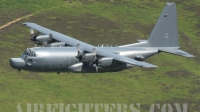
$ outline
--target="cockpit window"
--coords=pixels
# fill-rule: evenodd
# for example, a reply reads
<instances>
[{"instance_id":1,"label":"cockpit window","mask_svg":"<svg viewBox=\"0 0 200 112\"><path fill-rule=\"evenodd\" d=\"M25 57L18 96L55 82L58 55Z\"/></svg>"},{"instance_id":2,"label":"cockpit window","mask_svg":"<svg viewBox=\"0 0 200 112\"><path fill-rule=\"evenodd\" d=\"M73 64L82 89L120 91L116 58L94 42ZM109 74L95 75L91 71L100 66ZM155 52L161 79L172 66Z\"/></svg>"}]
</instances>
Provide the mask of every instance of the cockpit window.
<instances>
[{"instance_id":1,"label":"cockpit window","mask_svg":"<svg viewBox=\"0 0 200 112\"><path fill-rule=\"evenodd\" d=\"M23 53L24 55L26 53L26 49Z\"/></svg>"},{"instance_id":2,"label":"cockpit window","mask_svg":"<svg viewBox=\"0 0 200 112\"><path fill-rule=\"evenodd\" d=\"M31 57L36 57L36 53L30 49L29 49L27 50L23 53L23 54L27 56L27 55Z\"/></svg>"}]
</instances>

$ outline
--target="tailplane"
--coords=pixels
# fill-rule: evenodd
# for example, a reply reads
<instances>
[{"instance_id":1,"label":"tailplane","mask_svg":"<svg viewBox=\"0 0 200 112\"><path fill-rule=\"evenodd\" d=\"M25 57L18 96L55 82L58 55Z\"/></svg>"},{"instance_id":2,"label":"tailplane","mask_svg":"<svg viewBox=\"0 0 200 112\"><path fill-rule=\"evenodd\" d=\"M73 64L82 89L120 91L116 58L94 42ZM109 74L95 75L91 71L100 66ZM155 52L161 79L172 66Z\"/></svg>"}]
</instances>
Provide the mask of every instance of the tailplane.
<instances>
[{"instance_id":1,"label":"tailplane","mask_svg":"<svg viewBox=\"0 0 200 112\"><path fill-rule=\"evenodd\" d=\"M195 57L195 56L188 53L184 51L179 49L180 48L167 47L169 48L165 47L159 47L158 50L164 52L177 55L185 57Z\"/></svg>"}]
</instances>

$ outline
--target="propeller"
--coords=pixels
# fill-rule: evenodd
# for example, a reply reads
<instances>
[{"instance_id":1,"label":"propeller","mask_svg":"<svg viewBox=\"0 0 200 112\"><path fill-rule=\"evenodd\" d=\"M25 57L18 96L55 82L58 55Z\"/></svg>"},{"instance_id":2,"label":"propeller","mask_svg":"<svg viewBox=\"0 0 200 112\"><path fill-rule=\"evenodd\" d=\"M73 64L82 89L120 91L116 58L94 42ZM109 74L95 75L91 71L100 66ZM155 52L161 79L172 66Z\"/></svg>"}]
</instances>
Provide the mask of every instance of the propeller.
<instances>
[{"instance_id":1,"label":"propeller","mask_svg":"<svg viewBox=\"0 0 200 112\"><path fill-rule=\"evenodd\" d=\"M96 69L96 73L98 73L98 59L96 54L96 50L97 49L93 48L93 52L92 53L94 54L93 67L94 65Z\"/></svg>"},{"instance_id":2,"label":"propeller","mask_svg":"<svg viewBox=\"0 0 200 112\"><path fill-rule=\"evenodd\" d=\"M78 54L77 54L76 58L80 59L79 60L80 62L82 57L80 49L80 44L78 44L76 45Z\"/></svg>"},{"instance_id":3,"label":"propeller","mask_svg":"<svg viewBox=\"0 0 200 112\"><path fill-rule=\"evenodd\" d=\"M82 58L85 53L84 52L80 50L80 44L78 44L76 45L77 49L77 53L78 51L76 58L80 59L78 60L81 61L82 61Z\"/></svg>"},{"instance_id":4,"label":"propeller","mask_svg":"<svg viewBox=\"0 0 200 112\"><path fill-rule=\"evenodd\" d=\"M77 46L77 53L78 51L77 57L78 57L82 56L80 54L80 44L77 44L76 48Z\"/></svg>"},{"instance_id":5,"label":"propeller","mask_svg":"<svg viewBox=\"0 0 200 112\"><path fill-rule=\"evenodd\" d=\"M31 36L30 40L34 42L35 44L36 47L36 39L39 34L39 33L38 31L35 35L34 32L34 31L31 27L30 32Z\"/></svg>"},{"instance_id":6,"label":"propeller","mask_svg":"<svg viewBox=\"0 0 200 112\"><path fill-rule=\"evenodd\" d=\"M93 60L90 61L89 66L95 66L97 74L98 72L98 59L96 54L96 50L97 49L93 48L92 53L94 57L93 56ZM80 44L78 44L76 45L77 49L77 53L78 51L76 58L80 59L79 60L79 61L83 61L82 58L82 56L86 56L83 54L85 53L81 51L80 48Z\"/></svg>"}]
</instances>

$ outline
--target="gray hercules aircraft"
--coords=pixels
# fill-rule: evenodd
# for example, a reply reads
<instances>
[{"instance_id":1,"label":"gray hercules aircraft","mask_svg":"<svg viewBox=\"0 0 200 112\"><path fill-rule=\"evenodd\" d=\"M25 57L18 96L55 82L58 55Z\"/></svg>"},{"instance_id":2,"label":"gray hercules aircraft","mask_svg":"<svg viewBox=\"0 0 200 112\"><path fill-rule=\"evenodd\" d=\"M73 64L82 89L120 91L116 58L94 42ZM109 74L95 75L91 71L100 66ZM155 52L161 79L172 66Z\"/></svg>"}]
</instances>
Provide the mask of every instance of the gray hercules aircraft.
<instances>
[{"instance_id":1,"label":"gray hercules aircraft","mask_svg":"<svg viewBox=\"0 0 200 112\"><path fill-rule=\"evenodd\" d=\"M153 68L158 66L156 66L142 61L149 57L159 53L164 52L182 56L187 57L195 57L179 49L178 40L177 14L176 9L176 5L173 3L167 3L156 24L147 40L138 40L138 43L129 44L125 45L117 46L94 46L83 42L62 34L43 27L36 24L27 22L23 24L31 29L31 40L35 42L35 44L42 45L44 47L37 47L29 48L22 54L20 58L11 58L10 63L11 67L20 71L21 69L30 71L49 72L58 72L56 73L65 72L76 72L85 73L108 72L114 72L119 71L136 66L147 68ZM34 31L39 32L34 35Z\"/></svg>"}]
</instances>

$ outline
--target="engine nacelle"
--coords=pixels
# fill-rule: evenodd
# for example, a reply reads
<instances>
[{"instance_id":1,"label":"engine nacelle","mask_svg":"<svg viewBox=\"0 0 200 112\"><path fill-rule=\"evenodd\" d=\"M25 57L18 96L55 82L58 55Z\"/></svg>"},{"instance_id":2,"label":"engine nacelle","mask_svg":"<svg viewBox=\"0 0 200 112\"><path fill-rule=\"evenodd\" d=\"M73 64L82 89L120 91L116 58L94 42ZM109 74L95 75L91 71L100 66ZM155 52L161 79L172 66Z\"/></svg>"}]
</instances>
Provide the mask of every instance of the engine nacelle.
<instances>
[{"instance_id":1,"label":"engine nacelle","mask_svg":"<svg viewBox=\"0 0 200 112\"><path fill-rule=\"evenodd\" d=\"M53 43L52 43L48 46L53 47L61 47L66 45L65 42L55 42Z\"/></svg>"},{"instance_id":2,"label":"engine nacelle","mask_svg":"<svg viewBox=\"0 0 200 112\"><path fill-rule=\"evenodd\" d=\"M95 54L91 53L85 53L82 57L82 61L85 62L89 62L94 61Z\"/></svg>"},{"instance_id":3,"label":"engine nacelle","mask_svg":"<svg viewBox=\"0 0 200 112\"><path fill-rule=\"evenodd\" d=\"M79 63L75 63L77 64L71 65L68 69L69 71L74 72L82 72L83 63L81 62Z\"/></svg>"},{"instance_id":4,"label":"engine nacelle","mask_svg":"<svg viewBox=\"0 0 200 112\"><path fill-rule=\"evenodd\" d=\"M111 66L113 62L113 58L107 57L105 57L98 60L98 65L102 67Z\"/></svg>"},{"instance_id":5,"label":"engine nacelle","mask_svg":"<svg viewBox=\"0 0 200 112\"><path fill-rule=\"evenodd\" d=\"M51 35L40 35L36 37L36 44L43 45L45 45L51 42L52 38L51 39Z\"/></svg>"}]
</instances>

